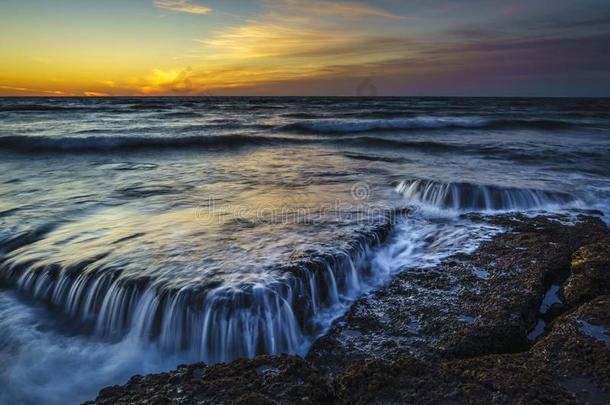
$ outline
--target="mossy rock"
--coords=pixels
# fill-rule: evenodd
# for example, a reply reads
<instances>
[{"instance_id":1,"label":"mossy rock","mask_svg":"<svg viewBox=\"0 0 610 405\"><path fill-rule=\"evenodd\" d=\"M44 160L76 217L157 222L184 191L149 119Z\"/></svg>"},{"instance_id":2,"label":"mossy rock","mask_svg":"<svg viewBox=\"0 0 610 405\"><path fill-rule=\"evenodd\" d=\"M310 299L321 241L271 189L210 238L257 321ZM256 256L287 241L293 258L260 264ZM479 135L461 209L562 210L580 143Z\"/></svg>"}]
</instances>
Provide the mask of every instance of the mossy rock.
<instances>
[{"instance_id":1,"label":"mossy rock","mask_svg":"<svg viewBox=\"0 0 610 405\"><path fill-rule=\"evenodd\" d=\"M568 304L572 306L576 306L591 300L599 296L610 294L610 237L606 237L594 243L583 246L574 253L571 264L571 274L564 288L564 296Z\"/></svg>"}]
</instances>

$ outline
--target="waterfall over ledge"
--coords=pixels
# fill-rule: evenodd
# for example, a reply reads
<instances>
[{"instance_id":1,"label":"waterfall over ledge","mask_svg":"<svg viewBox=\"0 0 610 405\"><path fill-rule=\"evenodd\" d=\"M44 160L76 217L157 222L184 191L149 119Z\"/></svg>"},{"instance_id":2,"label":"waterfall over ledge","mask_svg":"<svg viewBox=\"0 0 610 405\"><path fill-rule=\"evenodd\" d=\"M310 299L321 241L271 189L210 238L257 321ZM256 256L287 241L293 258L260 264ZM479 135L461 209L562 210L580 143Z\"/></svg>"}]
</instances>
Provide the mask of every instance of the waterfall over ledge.
<instances>
[{"instance_id":1,"label":"waterfall over ledge","mask_svg":"<svg viewBox=\"0 0 610 405\"><path fill-rule=\"evenodd\" d=\"M460 182L442 182L420 179L410 179L401 181L395 188L410 202L443 210L450 210L459 212L482 211L506 211L553 208L573 206L577 207L581 204L580 200L569 194L561 192L526 188L503 187L492 185L483 185Z\"/></svg>"},{"instance_id":2,"label":"waterfall over ledge","mask_svg":"<svg viewBox=\"0 0 610 405\"><path fill-rule=\"evenodd\" d=\"M40 229L5 245L0 265L0 283L17 290L27 296L46 303L95 334L106 339L134 338L146 343L154 344L167 353L186 353L207 363L225 362L240 357L251 357L258 354L303 353L311 339L323 331L329 321L328 312L337 307L344 307L361 293L375 276L370 262L374 249L388 237L396 213L390 213L384 221L354 235L347 248L340 251L298 256L275 271L280 276L268 283L244 283L234 286L200 285L179 289L163 287L150 278L123 278L120 269L96 268L96 259L84 261L77 266L67 266L42 264L19 257L19 250L28 244L43 237L49 229Z\"/></svg>"}]
</instances>

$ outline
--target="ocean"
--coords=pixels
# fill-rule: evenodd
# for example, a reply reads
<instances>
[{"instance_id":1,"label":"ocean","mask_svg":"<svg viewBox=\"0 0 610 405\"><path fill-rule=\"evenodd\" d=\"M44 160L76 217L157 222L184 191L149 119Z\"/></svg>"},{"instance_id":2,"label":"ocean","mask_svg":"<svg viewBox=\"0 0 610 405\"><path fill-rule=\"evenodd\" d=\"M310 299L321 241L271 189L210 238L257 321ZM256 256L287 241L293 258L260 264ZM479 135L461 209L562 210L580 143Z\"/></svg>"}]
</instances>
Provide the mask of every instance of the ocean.
<instances>
[{"instance_id":1,"label":"ocean","mask_svg":"<svg viewBox=\"0 0 610 405\"><path fill-rule=\"evenodd\" d=\"M293 353L303 355L356 298L388 282L396 273L431 266L454 253L467 253L502 229L473 221L467 213L486 215L515 211L527 215L560 212L610 214L610 99L508 98L151 97L147 98L0 98L0 364L0 403L75 403L95 397L101 387L125 382L132 375L169 370L179 364L200 361L215 363L262 354Z\"/></svg>"}]
</instances>

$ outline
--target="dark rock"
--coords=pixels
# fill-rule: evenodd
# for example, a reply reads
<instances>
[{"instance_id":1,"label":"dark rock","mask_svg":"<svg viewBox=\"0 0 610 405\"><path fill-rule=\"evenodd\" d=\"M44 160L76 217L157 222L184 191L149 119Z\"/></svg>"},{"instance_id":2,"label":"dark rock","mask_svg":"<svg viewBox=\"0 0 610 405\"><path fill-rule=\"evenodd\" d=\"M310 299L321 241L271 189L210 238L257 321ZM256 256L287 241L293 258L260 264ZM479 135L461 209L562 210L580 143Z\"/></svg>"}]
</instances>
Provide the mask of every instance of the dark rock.
<instances>
[{"instance_id":1,"label":"dark rock","mask_svg":"<svg viewBox=\"0 0 610 405\"><path fill-rule=\"evenodd\" d=\"M339 403L482 403L580 403L603 404L610 403L610 343L589 335L580 326L582 321L594 323L610 334L610 296L604 296L556 320L550 333L531 348L529 352L510 354L494 354L472 358L423 362L411 356L404 356L394 361L375 359L359 365L354 365L336 379L336 395Z\"/></svg>"},{"instance_id":2,"label":"dark rock","mask_svg":"<svg viewBox=\"0 0 610 405\"><path fill-rule=\"evenodd\" d=\"M132 377L127 384L103 389L95 400L87 404L159 404L163 403L180 404L228 403L239 404L292 404L296 403L311 404L329 403L332 398L330 387L317 371L300 357L283 355L281 356L259 356L252 360L242 359L226 364L219 364L208 367L201 363L187 366L180 366L172 372Z\"/></svg>"},{"instance_id":3,"label":"dark rock","mask_svg":"<svg viewBox=\"0 0 610 405\"><path fill-rule=\"evenodd\" d=\"M563 292L567 302L570 306L575 306L601 295L610 294L610 238L606 238L596 242L582 247L573 254L571 265L571 274L565 287Z\"/></svg>"},{"instance_id":4,"label":"dark rock","mask_svg":"<svg viewBox=\"0 0 610 405\"><path fill-rule=\"evenodd\" d=\"M404 357L391 363L380 360L374 360L362 366L354 366L336 380L338 403L357 403L361 404L382 402L393 403L482 403L547 403L568 402L572 396L560 387L546 371L532 366L525 355L519 355L492 355L471 359L448 362L414 365L415 360L411 357Z\"/></svg>"},{"instance_id":5,"label":"dark rock","mask_svg":"<svg viewBox=\"0 0 610 405\"><path fill-rule=\"evenodd\" d=\"M588 379L610 394L610 296L606 295L598 298L559 318L554 322L548 335L537 343L531 351L536 360L547 364L561 377L567 379Z\"/></svg>"}]
</instances>

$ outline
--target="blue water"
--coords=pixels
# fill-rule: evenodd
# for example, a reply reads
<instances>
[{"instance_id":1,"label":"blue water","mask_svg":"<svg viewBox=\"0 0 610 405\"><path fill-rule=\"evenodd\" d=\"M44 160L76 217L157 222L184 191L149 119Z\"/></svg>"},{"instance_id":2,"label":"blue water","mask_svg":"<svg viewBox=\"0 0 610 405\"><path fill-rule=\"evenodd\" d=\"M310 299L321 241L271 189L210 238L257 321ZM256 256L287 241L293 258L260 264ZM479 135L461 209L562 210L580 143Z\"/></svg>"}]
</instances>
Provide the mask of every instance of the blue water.
<instances>
[{"instance_id":1,"label":"blue water","mask_svg":"<svg viewBox=\"0 0 610 405\"><path fill-rule=\"evenodd\" d=\"M4 98L0 99L0 362L0 403L73 403L92 398L102 386L124 382L130 375L165 370L188 361L218 362L263 353L306 353L312 341L361 294L413 266L428 266L457 251L469 251L499 229L472 223L459 215L468 212L582 212L590 209L610 214L610 100L598 99L360 98ZM378 228L392 223L389 239L380 244ZM410 214L396 217L388 213L407 207Z\"/></svg>"}]
</instances>

